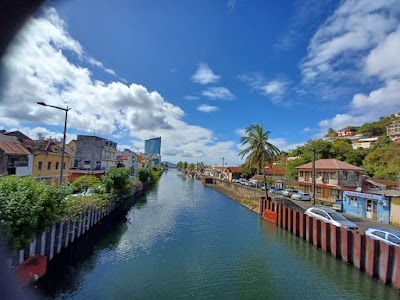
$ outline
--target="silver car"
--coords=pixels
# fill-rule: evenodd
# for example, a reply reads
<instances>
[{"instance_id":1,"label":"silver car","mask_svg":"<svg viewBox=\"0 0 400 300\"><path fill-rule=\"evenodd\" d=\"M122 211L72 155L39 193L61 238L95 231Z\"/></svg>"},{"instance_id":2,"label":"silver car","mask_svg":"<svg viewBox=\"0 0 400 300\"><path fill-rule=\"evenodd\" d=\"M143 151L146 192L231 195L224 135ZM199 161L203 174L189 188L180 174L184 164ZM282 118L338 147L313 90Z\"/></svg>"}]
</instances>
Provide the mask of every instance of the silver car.
<instances>
[{"instance_id":1,"label":"silver car","mask_svg":"<svg viewBox=\"0 0 400 300\"><path fill-rule=\"evenodd\" d=\"M282 195L284 196L291 197L292 194L297 193L298 193L298 191L294 189L285 189L282 191Z\"/></svg>"},{"instance_id":2,"label":"silver car","mask_svg":"<svg viewBox=\"0 0 400 300\"><path fill-rule=\"evenodd\" d=\"M336 212L331 209L323 207L312 207L308 209L307 209L305 213L307 215L315 218L338 227L342 227L351 230L358 230L358 225L352 222L347 219L342 215Z\"/></svg>"},{"instance_id":3,"label":"silver car","mask_svg":"<svg viewBox=\"0 0 400 300\"><path fill-rule=\"evenodd\" d=\"M387 244L400 247L400 231L384 228L375 227L373 228L369 228L369 229L365 231L365 235L371 238L371 239L378 240L382 241Z\"/></svg>"}]
</instances>

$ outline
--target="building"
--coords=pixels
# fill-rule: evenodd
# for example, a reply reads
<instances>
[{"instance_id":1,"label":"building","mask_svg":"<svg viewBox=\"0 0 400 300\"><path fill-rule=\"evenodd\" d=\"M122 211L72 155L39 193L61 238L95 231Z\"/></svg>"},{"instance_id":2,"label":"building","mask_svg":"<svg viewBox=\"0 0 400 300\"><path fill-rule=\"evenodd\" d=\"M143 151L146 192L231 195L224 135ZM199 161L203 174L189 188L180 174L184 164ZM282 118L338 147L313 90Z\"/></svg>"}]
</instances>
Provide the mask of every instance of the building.
<instances>
[{"instance_id":1,"label":"building","mask_svg":"<svg viewBox=\"0 0 400 300\"><path fill-rule=\"evenodd\" d=\"M100 170L104 171L114 166L117 166L117 143L100 137L95 136L81 135L77 135L76 146L75 161L74 168L82 170L88 170L92 171L96 170Z\"/></svg>"},{"instance_id":2,"label":"building","mask_svg":"<svg viewBox=\"0 0 400 300\"><path fill-rule=\"evenodd\" d=\"M367 138L353 139L352 141L352 145L353 149L363 148L366 149L370 148L371 146L375 144L378 139L378 137L373 137L371 138Z\"/></svg>"},{"instance_id":3,"label":"building","mask_svg":"<svg viewBox=\"0 0 400 300\"><path fill-rule=\"evenodd\" d=\"M400 120L397 120L392 122L386 126L387 136L389 136L393 141L397 141L400 140Z\"/></svg>"},{"instance_id":4,"label":"building","mask_svg":"<svg viewBox=\"0 0 400 300\"><path fill-rule=\"evenodd\" d=\"M32 166L32 159L31 154L20 142L15 136L11 136L0 134L0 174L9 175L18 175L23 176L31 174Z\"/></svg>"},{"instance_id":5,"label":"building","mask_svg":"<svg viewBox=\"0 0 400 300\"><path fill-rule=\"evenodd\" d=\"M148 139L150 140L145 140L145 151L143 151L147 154L161 154L160 149L161 151L161 137L157 137L159 138Z\"/></svg>"},{"instance_id":6,"label":"building","mask_svg":"<svg viewBox=\"0 0 400 300\"><path fill-rule=\"evenodd\" d=\"M348 126L348 127L343 128L337 131L338 137L350 137L356 135L356 132L355 132L359 127L352 126Z\"/></svg>"},{"instance_id":7,"label":"building","mask_svg":"<svg viewBox=\"0 0 400 300\"><path fill-rule=\"evenodd\" d=\"M338 199L343 199L343 191L354 191L356 188L361 187L363 182L362 173L365 169L334 159L322 159L315 162L316 182L316 191L315 198L322 201L334 203ZM298 172L298 182L296 182L298 190L308 193L313 193L312 180L312 161L296 168Z\"/></svg>"},{"instance_id":8,"label":"building","mask_svg":"<svg viewBox=\"0 0 400 300\"><path fill-rule=\"evenodd\" d=\"M62 153L62 146L60 147L57 143L50 140L27 140L22 143L25 148L28 149L33 156L33 160L31 172L32 176L33 176L40 180L44 180L50 184L59 184L60 174L61 168L63 168L63 183L66 184L69 182L70 157L66 152L64 155L64 163L61 167Z\"/></svg>"},{"instance_id":9,"label":"building","mask_svg":"<svg viewBox=\"0 0 400 300\"><path fill-rule=\"evenodd\" d=\"M124 167L129 168L131 171L131 175L135 175L134 174L138 168L138 164L137 155L136 153L128 149L124 149L124 151L122 152L118 152L117 155L118 165Z\"/></svg>"}]
</instances>

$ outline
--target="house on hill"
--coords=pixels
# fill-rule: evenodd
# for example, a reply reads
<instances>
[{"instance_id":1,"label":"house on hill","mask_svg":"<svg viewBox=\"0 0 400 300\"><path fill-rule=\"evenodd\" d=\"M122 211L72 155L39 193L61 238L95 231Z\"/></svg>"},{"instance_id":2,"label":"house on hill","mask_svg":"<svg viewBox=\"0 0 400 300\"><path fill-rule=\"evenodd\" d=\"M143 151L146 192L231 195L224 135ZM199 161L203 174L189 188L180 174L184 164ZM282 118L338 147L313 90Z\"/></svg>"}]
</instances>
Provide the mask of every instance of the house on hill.
<instances>
[{"instance_id":1,"label":"house on hill","mask_svg":"<svg viewBox=\"0 0 400 300\"><path fill-rule=\"evenodd\" d=\"M316 183L316 193L315 195L316 199L326 202L334 203L338 199L343 199L343 191L353 191L362 186L363 179L362 178L362 173L365 169L334 159L322 159L315 161ZM298 190L307 193L313 193L312 186L312 162L296 167L298 174L298 180L296 183Z\"/></svg>"}]
</instances>

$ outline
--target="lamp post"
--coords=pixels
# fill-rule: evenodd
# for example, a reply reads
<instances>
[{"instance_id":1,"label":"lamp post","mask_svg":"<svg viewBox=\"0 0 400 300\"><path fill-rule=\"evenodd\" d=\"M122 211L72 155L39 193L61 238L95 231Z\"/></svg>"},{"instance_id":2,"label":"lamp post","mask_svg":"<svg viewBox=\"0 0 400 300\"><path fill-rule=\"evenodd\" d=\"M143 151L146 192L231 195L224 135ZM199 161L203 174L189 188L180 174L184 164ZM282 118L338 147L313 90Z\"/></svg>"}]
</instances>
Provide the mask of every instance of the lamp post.
<instances>
[{"instance_id":1,"label":"lamp post","mask_svg":"<svg viewBox=\"0 0 400 300\"><path fill-rule=\"evenodd\" d=\"M63 183L63 172L64 164L65 148L66 138L67 120L67 115L69 110L72 110L68 106L65 108L60 107L47 104L43 102L37 102L37 104L54 108L65 111L65 118L63 136L63 142L61 160L60 174L60 178L59 182L61 186Z\"/></svg>"}]
</instances>

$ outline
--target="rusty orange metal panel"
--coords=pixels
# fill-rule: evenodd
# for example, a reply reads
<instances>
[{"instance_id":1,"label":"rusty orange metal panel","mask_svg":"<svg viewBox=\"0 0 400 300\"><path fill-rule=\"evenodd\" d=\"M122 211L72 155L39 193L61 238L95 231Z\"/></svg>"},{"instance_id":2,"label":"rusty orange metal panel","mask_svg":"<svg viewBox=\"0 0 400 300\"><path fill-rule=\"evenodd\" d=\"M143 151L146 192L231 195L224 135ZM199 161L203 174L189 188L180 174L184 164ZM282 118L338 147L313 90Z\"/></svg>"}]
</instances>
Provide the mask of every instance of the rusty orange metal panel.
<instances>
[{"instance_id":1,"label":"rusty orange metal panel","mask_svg":"<svg viewBox=\"0 0 400 300\"><path fill-rule=\"evenodd\" d=\"M352 232L353 238L353 265L357 268L361 270L364 270L365 266L365 236L357 232Z\"/></svg>"},{"instance_id":2,"label":"rusty orange metal panel","mask_svg":"<svg viewBox=\"0 0 400 300\"><path fill-rule=\"evenodd\" d=\"M394 251L392 269L393 267L393 272L391 281L394 288L399 289L400 289L400 247L394 247L393 249Z\"/></svg>"},{"instance_id":3,"label":"rusty orange metal panel","mask_svg":"<svg viewBox=\"0 0 400 300\"><path fill-rule=\"evenodd\" d=\"M340 249L340 239L339 241L340 232L338 227L331 225L330 228L330 238L331 254L335 256L335 257L339 257L341 256Z\"/></svg>"},{"instance_id":4,"label":"rusty orange metal panel","mask_svg":"<svg viewBox=\"0 0 400 300\"><path fill-rule=\"evenodd\" d=\"M382 242L379 242L379 250L380 248L379 254L380 252L379 259L379 269L377 270L379 275L379 278L385 283L389 282L391 277L389 273L391 270L390 271L390 267L392 264L392 258L390 254L391 246Z\"/></svg>"},{"instance_id":5,"label":"rusty orange metal panel","mask_svg":"<svg viewBox=\"0 0 400 300\"><path fill-rule=\"evenodd\" d=\"M312 218L307 215L306 216L306 240L310 243L312 243L312 229L313 231L312 224L312 219L314 218Z\"/></svg>"},{"instance_id":6,"label":"rusty orange metal panel","mask_svg":"<svg viewBox=\"0 0 400 300\"><path fill-rule=\"evenodd\" d=\"M376 273L375 266L376 246L378 242L374 240L373 240L366 236L365 238L366 240L365 246L366 250L365 269L366 273L367 273L372 276L377 274Z\"/></svg>"},{"instance_id":7,"label":"rusty orange metal panel","mask_svg":"<svg viewBox=\"0 0 400 300\"><path fill-rule=\"evenodd\" d=\"M321 248L321 221L314 218L313 221L312 228L313 226L313 244L319 248Z\"/></svg>"},{"instance_id":8,"label":"rusty orange metal panel","mask_svg":"<svg viewBox=\"0 0 400 300\"><path fill-rule=\"evenodd\" d=\"M292 233L293 233L293 211L290 207L288 210L288 231Z\"/></svg>"},{"instance_id":9,"label":"rusty orange metal panel","mask_svg":"<svg viewBox=\"0 0 400 300\"><path fill-rule=\"evenodd\" d=\"M344 228L340 228L341 244L341 254L342 260L343 260L348 263L349 261L349 232L348 230Z\"/></svg>"},{"instance_id":10,"label":"rusty orange metal panel","mask_svg":"<svg viewBox=\"0 0 400 300\"><path fill-rule=\"evenodd\" d=\"M299 236L299 212L295 211L293 211L293 234L297 236L298 234Z\"/></svg>"},{"instance_id":11,"label":"rusty orange metal panel","mask_svg":"<svg viewBox=\"0 0 400 300\"><path fill-rule=\"evenodd\" d=\"M302 213L299 213L299 234L304 240L305 236L305 217L306 215Z\"/></svg>"}]
</instances>

